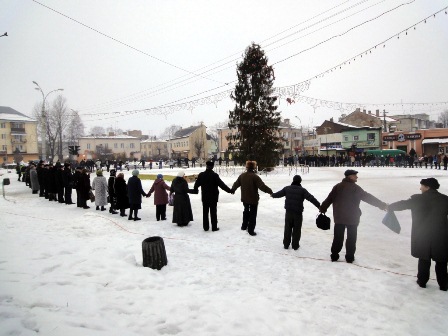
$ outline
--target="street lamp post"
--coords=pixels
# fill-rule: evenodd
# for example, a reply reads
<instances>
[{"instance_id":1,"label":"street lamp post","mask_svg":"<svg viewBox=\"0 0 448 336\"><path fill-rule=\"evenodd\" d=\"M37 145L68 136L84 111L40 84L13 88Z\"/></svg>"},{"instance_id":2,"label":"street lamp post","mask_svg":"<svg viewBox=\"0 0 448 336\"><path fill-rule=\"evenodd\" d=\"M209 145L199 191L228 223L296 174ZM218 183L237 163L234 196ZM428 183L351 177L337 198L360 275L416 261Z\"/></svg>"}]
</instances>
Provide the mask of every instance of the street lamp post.
<instances>
[{"instance_id":1,"label":"street lamp post","mask_svg":"<svg viewBox=\"0 0 448 336\"><path fill-rule=\"evenodd\" d=\"M34 89L41 92L43 98L41 114L41 130L42 150L42 160L45 161L46 159L46 122L45 103L46 99L51 93L59 91L63 91L63 89L56 89L49 92L45 95L43 91L37 82L33 81L32 83L38 86Z\"/></svg>"}]
</instances>

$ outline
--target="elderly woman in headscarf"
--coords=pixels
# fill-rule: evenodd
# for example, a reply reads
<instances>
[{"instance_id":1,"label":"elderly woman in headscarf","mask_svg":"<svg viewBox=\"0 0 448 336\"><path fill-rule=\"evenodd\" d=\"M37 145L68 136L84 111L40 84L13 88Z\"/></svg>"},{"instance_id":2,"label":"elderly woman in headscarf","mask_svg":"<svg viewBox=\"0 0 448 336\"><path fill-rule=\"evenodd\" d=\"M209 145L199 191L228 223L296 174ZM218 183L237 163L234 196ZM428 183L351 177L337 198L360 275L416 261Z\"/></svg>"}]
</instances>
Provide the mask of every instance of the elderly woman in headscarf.
<instances>
[{"instance_id":1,"label":"elderly woman in headscarf","mask_svg":"<svg viewBox=\"0 0 448 336\"><path fill-rule=\"evenodd\" d=\"M137 221L142 219L138 217L138 210L141 209L142 196L147 196L142 187L141 181L138 176L140 172L136 169L132 171L132 177L129 178L128 183L128 194L130 207L130 211L129 215L128 220L132 220Z\"/></svg>"},{"instance_id":2,"label":"elderly woman in headscarf","mask_svg":"<svg viewBox=\"0 0 448 336\"><path fill-rule=\"evenodd\" d=\"M96 210L100 210L100 206L101 207L101 211L105 211L106 210L105 206L108 204L107 200L108 184L106 179L103 175L103 173L102 169L98 169L96 172L96 177L93 179L92 184L92 188L95 192L95 200Z\"/></svg>"},{"instance_id":3,"label":"elderly woman in headscarf","mask_svg":"<svg viewBox=\"0 0 448 336\"><path fill-rule=\"evenodd\" d=\"M165 182L162 174L158 174L157 177L148 193L149 198L154 192L154 205L156 205L156 221L162 220L166 220L166 206L168 203L168 195L166 191L171 189Z\"/></svg>"},{"instance_id":4,"label":"elderly woman in headscarf","mask_svg":"<svg viewBox=\"0 0 448 336\"><path fill-rule=\"evenodd\" d=\"M170 195L174 192L174 203L173 216L172 223L177 223L178 226L187 226L190 221L193 221L193 215L190 200L188 194L197 194L198 192L193 189L189 189L188 184L185 178L185 171L180 171L177 176L172 182L170 190Z\"/></svg>"},{"instance_id":5,"label":"elderly woman in headscarf","mask_svg":"<svg viewBox=\"0 0 448 336\"><path fill-rule=\"evenodd\" d=\"M40 188L36 167L34 165L30 165L30 180L32 191L33 194L37 194Z\"/></svg>"}]
</instances>

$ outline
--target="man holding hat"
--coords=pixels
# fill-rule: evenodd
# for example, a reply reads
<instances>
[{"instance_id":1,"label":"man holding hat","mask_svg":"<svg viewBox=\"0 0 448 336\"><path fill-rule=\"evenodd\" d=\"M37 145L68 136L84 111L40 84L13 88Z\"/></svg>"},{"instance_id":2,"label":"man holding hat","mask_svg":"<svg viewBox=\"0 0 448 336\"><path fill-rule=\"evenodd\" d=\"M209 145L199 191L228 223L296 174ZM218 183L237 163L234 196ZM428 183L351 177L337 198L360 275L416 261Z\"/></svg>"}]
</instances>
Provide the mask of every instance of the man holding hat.
<instances>
[{"instance_id":1,"label":"man holding hat","mask_svg":"<svg viewBox=\"0 0 448 336\"><path fill-rule=\"evenodd\" d=\"M420 186L421 194L412 195L409 199L396 202L389 205L389 211L398 211L410 209L412 216L411 247L411 252L412 256L419 259L418 266L417 283L420 287L425 288L430 276L431 259L435 261L435 268L437 280L440 290L447 291L448 285L447 265L448 259L448 196L438 192L439 184L436 178L428 178L420 180Z\"/></svg>"},{"instance_id":2,"label":"man holding hat","mask_svg":"<svg viewBox=\"0 0 448 336\"><path fill-rule=\"evenodd\" d=\"M381 201L372 195L368 193L356 184L358 178L357 171L349 169L344 172L345 178L339 183L334 186L329 194L320 207L320 212L325 213L330 205L333 204L334 230L334 237L331 249L331 260L336 262L339 258L339 253L342 249L344 240L345 229L347 229L346 252L345 258L348 263L354 262L354 255L356 250L357 230L360 221L361 211L359 207L361 200L369 204L384 210L387 209L387 204Z\"/></svg>"},{"instance_id":3,"label":"man holding hat","mask_svg":"<svg viewBox=\"0 0 448 336\"><path fill-rule=\"evenodd\" d=\"M204 231L209 231L209 212L212 226L212 231L218 231L219 229L217 225L218 222L217 217L217 206L219 195L219 191L218 187L227 192L231 194L231 189L221 180L218 174L213 171L214 165L214 161L206 161L206 170L200 173L194 185L194 189L197 193L200 186L201 188L201 196L203 207L203 227Z\"/></svg>"}]
</instances>

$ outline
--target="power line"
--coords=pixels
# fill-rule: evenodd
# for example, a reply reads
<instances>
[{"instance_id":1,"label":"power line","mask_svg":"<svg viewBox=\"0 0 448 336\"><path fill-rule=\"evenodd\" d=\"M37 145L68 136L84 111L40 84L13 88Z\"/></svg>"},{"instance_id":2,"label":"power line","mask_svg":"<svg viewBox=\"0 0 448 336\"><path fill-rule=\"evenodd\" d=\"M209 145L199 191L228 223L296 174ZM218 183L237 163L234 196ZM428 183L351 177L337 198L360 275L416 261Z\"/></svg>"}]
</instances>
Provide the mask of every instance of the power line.
<instances>
[{"instance_id":1,"label":"power line","mask_svg":"<svg viewBox=\"0 0 448 336\"><path fill-rule=\"evenodd\" d=\"M158 61L162 63L188 73L194 76L198 77L219 83L223 83L197 74L193 72L170 63L139 49L117 39L85 24L56 10L35 0L31 0L34 2L60 15L76 23L97 33L103 36L116 42L129 48L142 54Z\"/></svg>"}]
</instances>

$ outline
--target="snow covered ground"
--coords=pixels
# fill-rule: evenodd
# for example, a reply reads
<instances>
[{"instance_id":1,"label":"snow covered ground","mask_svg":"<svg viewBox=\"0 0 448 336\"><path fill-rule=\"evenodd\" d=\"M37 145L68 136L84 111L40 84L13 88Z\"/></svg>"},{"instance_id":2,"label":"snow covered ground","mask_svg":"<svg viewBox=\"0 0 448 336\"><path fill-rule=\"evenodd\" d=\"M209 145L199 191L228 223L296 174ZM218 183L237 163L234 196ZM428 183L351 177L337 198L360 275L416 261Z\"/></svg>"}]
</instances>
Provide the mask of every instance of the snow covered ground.
<instances>
[{"instance_id":1,"label":"snow covered ground","mask_svg":"<svg viewBox=\"0 0 448 336\"><path fill-rule=\"evenodd\" d=\"M203 232L200 195L190 195L195 221L183 228L171 223L172 208L168 207L168 221L156 222L153 198L144 199L138 222L104 212L51 202L31 194L31 190L12 173L1 170L3 177L11 177L11 185L5 186L6 198L0 197L0 335L9 335L264 335L447 335L448 294L439 290L432 265L430 282L425 290L416 285L417 260L410 255L410 211L396 213L403 229L398 236L380 223L385 212L363 203L355 264L329 261L332 231L321 231L314 225L318 210L310 203L305 201L304 220L299 251L283 250L284 199L273 199L262 192L255 238L240 230L242 214L239 189L234 195L221 192L218 206L219 232ZM359 168L358 185L388 203L419 193L420 178L433 176L439 179L442 193L448 194L448 173L442 170L391 168ZM312 168L308 174L302 174L304 185L321 203L335 184L342 180L344 168ZM142 267L141 241L150 236L163 236L169 264L159 271ZM262 178L275 192L291 183L294 172L280 170ZM223 174L222 179L231 187L237 175ZM176 175L177 170L162 169L153 171ZM144 189L148 191L153 181L143 181ZM201 168L187 169L187 174L198 173Z\"/></svg>"}]
</instances>

